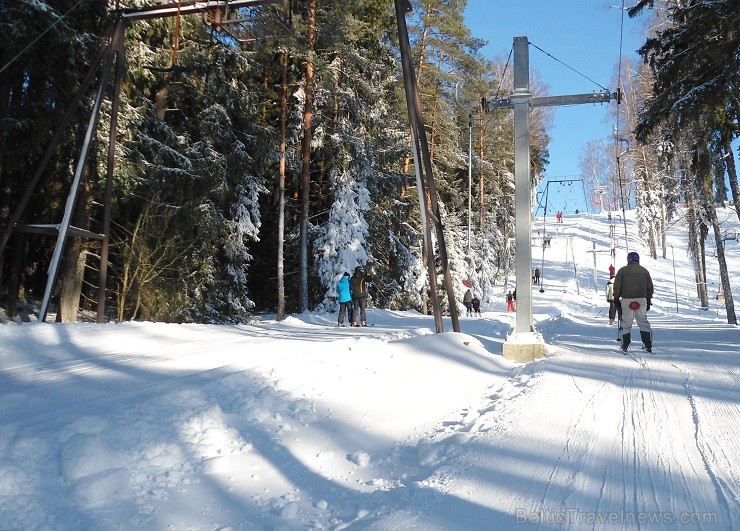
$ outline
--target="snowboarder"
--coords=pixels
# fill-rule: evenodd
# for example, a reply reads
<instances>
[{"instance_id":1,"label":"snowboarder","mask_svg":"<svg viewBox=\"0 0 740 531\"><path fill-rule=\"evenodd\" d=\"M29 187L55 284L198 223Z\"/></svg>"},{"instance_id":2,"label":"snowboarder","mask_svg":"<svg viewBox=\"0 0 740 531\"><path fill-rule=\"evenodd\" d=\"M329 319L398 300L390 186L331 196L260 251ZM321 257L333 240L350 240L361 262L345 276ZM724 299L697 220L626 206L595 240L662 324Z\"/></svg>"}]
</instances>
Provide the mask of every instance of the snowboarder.
<instances>
[{"instance_id":1,"label":"snowboarder","mask_svg":"<svg viewBox=\"0 0 740 531\"><path fill-rule=\"evenodd\" d=\"M344 326L344 316L346 311L348 324L354 322L352 299L350 281L350 276L348 272L345 272L337 284L336 290L338 294L338 299L339 305L338 326Z\"/></svg>"},{"instance_id":2,"label":"snowboarder","mask_svg":"<svg viewBox=\"0 0 740 531\"><path fill-rule=\"evenodd\" d=\"M511 290L510 289L507 295L506 294L507 307L507 311L511 312L515 311L514 297Z\"/></svg>"},{"instance_id":3,"label":"snowboarder","mask_svg":"<svg viewBox=\"0 0 740 531\"><path fill-rule=\"evenodd\" d=\"M354 312L352 322L352 326L366 326L366 315L367 291L367 282L372 280L372 276L365 273L363 266L357 266L350 280Z\"/></svg>"},{"instance_id":4,"label":"snowboarder","mask_svg":"<svg viewBox=\"0 0 740 531\"><path fill-rule=\"evenodd\" d=\"M621 320L621 310L618 309L617 304L614 297L614 289L615 275L613 272L610 274L610 278L606 285L606 299L609 304L609 310L608 314L609 318L609 325L613 325L616 316L618 311Z\"/></svg>"},{"instance_id":5,"label":"snowboarder","mask_svg":"<svg viewBox=\"0 0 740 531\"><path fill-rule=\"evenodd\" d=\"M540 272L539 268L535 268L533 272L533 281L535 284L539 284L540 280Z\"/></svg>"},{"instance_id":6,"label":"snowboarder","mask_svg":"<svg viewBox=\"0 0 740 531\"><path fill-rule=\"evenodd\" d=\"M627 256L627 265L620 268L616 274L613 291L615 301L619 301L622 313L622 317L620 321L620 332L622 339L622 351L626 352L631 339L630 335L633 319L637 321L644 347L647 352L652 353L652 334L650 325L645 314L650 308L654 290L651 276L647 269L639 264L640 257L637 252L631 251Z\"/></svg>"},{"instance_id":7,"label":"snowboarder","mask_svg":"<svg viewBox=\"0 0 740 531\"><path fill-rule=\"evenodd\" d=\"M480 300L477 296L473 298L471 302L474 314L474 315L481 316L480 305Z\"/></svg>"},{"instance_id":8,"label":"snowboarder","mask_svg":"<svg viewBox=\"0 0 740 531\"><path fill-rule=\"evenodd\" d=\"M470 289L467 289L463 297L463 304L466 309L466 316L472 316L473 312L472 305L473 295Z\"/></svg>"}]
</instances>

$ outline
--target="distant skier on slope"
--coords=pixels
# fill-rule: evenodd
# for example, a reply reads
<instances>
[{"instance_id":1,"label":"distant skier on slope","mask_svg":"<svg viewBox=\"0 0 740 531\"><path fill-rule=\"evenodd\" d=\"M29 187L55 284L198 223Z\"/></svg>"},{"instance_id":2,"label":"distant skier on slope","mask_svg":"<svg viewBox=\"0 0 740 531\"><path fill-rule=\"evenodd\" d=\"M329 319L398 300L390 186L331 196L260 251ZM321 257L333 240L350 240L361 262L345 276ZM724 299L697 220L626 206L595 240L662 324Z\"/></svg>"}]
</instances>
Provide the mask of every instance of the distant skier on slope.
<instances>
[{"instance_id":1,"label":"distant skier on slope","mask_svg":"<svg viewBox=\"0 0 740 531\"><path fill-rule=\"evenodd\" d=\"M507 307L507 311L512 312L516 311L515 310L515 297L511 290L510 289L507 295L506 294Z\"/></svg>"},{"instance_id":2,"label":"distant skier on slope","mask_svg":"<svg viewBox=\"0 0 740 531\"><path fill-rule=\"evenodd\" d=\"M619 302L622 312L622 318L620 324L620 331L622 339L622 351L626 352L631 339L630 335L633 319L637 321L644 347L648 352L652 352L652 334L650 325L645 314L650 308L654 290L652 280L649 271L639 264L640 257L637 252L631 251L627 257L627 265L620 268L616 275L614 285L614 299Z\"/></svg>"},{"instance_id":3,"label":"distant skier on slope","mask_svg":"<svg viewBox=\"0 0 740 531\"><path fill-rule=\"evenodd\" d=\"M606 299L609 304L609 309L608 314L609 320L609 324L613 326L616 315L617 317L618 306L614 296L614 291L615 273L611 272L609 280L606 285ZM619 311L620 318L621 320L621 311Z\"/></svg>"}]
</instances>

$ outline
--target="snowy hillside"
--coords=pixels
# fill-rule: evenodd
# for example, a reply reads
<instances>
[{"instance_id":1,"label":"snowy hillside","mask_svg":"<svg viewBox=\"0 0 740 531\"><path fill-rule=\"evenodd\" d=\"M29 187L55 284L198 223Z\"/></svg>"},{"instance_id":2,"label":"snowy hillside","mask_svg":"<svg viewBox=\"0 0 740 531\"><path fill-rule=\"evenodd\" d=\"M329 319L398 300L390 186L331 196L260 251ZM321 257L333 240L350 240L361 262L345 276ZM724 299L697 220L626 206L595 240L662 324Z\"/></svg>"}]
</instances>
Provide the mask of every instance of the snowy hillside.
<instances>
[{"instance_id":1,"label":"snowy hillside","mask_svg":"<svg viewBox=\"0 0 740 531\"><path fill-rule=\"evenodd\" d=\"M0 529L510 529L522 522L545 529L740 529L740 361L738 328L726 324L715 261L711 260L711 309L699 310L681 226L670 229L668 259L651 260L637 237L631 216L626 222L631 244L652 274L657 291L649 316L655 332L655 356L640 351L638 339L626 357L617 350L616 327L607 324L604 290L610 262L610 223L604 215L545 220L552 246L544 251L535 239L533 266L542 267L544 285L533 289L534 319L547 344L547 357L522 366L499 355L514 322L502 296L478 318L461 317L462 333L435 334L432 316L369 309L367 328L337 328L335 314L307 314L241 326L174 325L149 323L97 324L28 323L0 325ZM727 241L728 264L740 264L740 242ZM740 226L730 209L719 214L729 230ZM624 238L617 242L615 266L625 265ZM620 219L614 219L617 237L624 234ZM734 270L731 284L740 287L740 273ZM534 230L543 230L542 219L535 219Z\"/></svg>"}]
</instances>

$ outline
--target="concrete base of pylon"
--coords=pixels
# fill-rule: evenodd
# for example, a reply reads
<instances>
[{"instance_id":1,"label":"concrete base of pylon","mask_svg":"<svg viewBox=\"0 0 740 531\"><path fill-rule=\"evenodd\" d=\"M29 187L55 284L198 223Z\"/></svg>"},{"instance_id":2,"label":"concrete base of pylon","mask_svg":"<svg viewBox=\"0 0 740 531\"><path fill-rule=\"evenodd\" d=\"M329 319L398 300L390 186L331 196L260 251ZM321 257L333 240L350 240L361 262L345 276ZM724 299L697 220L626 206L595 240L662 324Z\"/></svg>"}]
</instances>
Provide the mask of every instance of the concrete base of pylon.
<instances>
[{"instance_id":1,"label":"concrete base of pylon","mask_svg":"<svg viewBox=\"0 0 740 531\"><path fill-rule=\"evenodd\" d=\"M545 357L545 344L540 334L536 332L519 333L515 332L509 335L503 346L503 354L504 358L517 362L526 363Z\"/></svg>"}]
</instances>

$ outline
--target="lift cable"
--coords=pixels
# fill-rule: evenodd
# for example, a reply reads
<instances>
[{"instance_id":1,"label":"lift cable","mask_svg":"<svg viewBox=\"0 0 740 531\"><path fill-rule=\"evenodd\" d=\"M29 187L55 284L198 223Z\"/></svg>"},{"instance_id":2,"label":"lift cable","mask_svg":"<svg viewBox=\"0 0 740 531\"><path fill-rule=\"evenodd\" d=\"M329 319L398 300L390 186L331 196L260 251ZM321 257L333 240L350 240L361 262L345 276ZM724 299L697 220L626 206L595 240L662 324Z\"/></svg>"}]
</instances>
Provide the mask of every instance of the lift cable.
<instances>
[{"instance_id":1,"label":"lift cable","mask_svg":"<svg viewBox=\"0 0 740 531\"><path fill-rule=\"evenodd\" d=\"M56 25L63 20L75 9L81 4L88 0L79 0L75 5L71 7L68 11L61 16L54 22L45 30L40 34L23 49L17 55L10 59L10 61L0 68L0 74L4 71L22 55L27 51L39 40L47 33Z\"/></svg>"},{"instance_id":2,"label":"lift cable","mask_svg":"<svg viewBox=\"0 0 740 531\"><path fill-rule=\"evenodd\" d=\"M530 46L534 47L549 57L565 66L567 68L571 70L585 79L593 83L605 91L609 91L606 87L595 81L564 62L558 59L551 54L547 52L533 43L529 42Z\"/></svg>"},{"instance_id":3,"label":"lift cable","mask_svg":"<svg viewBox=\"0 0 740 531\"><path fill-rule=\"evenodd\" d=\"M620 156L620 113L617 111L615 121L615 153L617 177L619 187L622 215L622 219L626 250L629 253L629 241L627 231L624 187L623 183ZM620 28L618 63L617 92L621 92L622 57L623 47L624 17L625 9L624 0L621 1ZM617 102L619 105L620 101L618 98Z\"/></svg>"}]
</instances>

